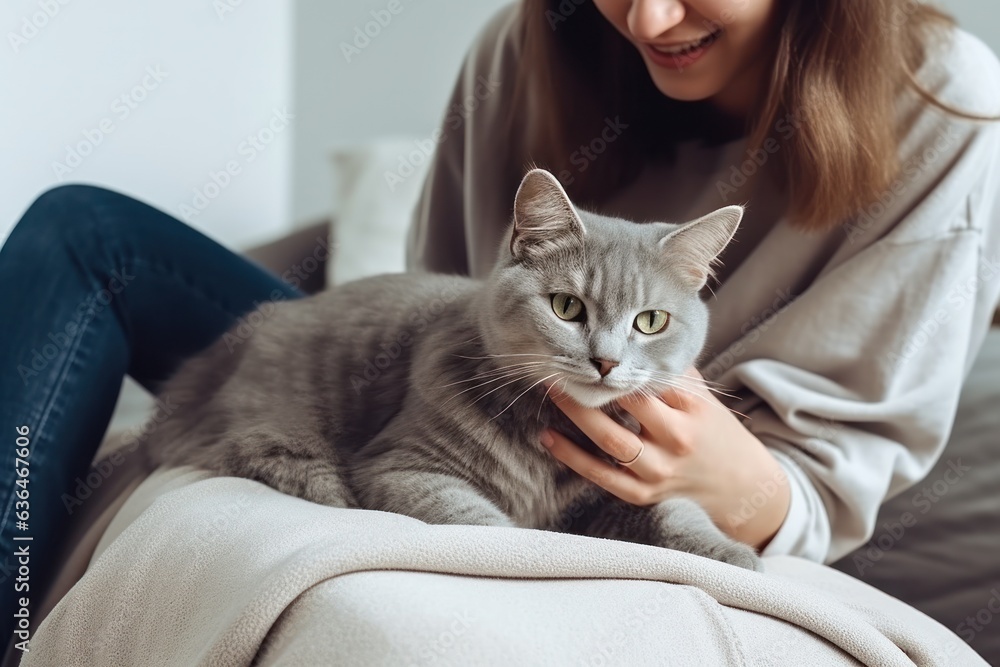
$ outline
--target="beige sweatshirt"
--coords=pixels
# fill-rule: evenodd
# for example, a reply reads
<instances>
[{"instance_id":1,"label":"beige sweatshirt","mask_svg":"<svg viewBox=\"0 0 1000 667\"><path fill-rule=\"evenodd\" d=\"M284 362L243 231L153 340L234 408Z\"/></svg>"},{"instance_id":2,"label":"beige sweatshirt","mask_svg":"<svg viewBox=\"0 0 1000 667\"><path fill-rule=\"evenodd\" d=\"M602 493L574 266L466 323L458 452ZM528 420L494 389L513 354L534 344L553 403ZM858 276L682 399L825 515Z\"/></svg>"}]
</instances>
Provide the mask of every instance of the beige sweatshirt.
<instances>
[{"instance_id":1,"label":"beige sweatshirt","mask_svg":"<svg viewBox=\"0 0 1000 667\"><path fill-rule=\"evenodd\" d=\"M771 182L764 178L755 192L740 191L743 175L755 170L743 140L711 148L695 143L682 144L675 163L649 164L641 177L601 210L637 220L687 221L733 201L749 201L749 210L734 245L722 259L731 265L711 300L712 326L700 369L707 378L724 383L742 398L731 406L748 416L747 428L771 450L789 477L792 492L789 513L764 554L792 554L818 561L833 561L866 541L873 533L880 503L920 481L941 455L954 418L961 385L988 328L1000 291L1000 124L965 121L925 106L909 93L898 104L905 137L900 147L903 171L883 197L841 228L809 235L793 229L783 215L784 202ZM500 239L509 221L519 165L501 165L495 159L507 138L502 122L513 87L519 46L513 26L516 13L510 6L491 20L472 47L461 72L408 239L408 267L485 277L492 267ZM924 66L918 77L943 101L980 114L1000 114L1000 64L985 44L960 30ZM744 519L770 495L767 485L741 502ZM626 119L609 119L606 140L628 131ZM777 151L798 119L774 126Z\"/></svg>"}]
</instances>

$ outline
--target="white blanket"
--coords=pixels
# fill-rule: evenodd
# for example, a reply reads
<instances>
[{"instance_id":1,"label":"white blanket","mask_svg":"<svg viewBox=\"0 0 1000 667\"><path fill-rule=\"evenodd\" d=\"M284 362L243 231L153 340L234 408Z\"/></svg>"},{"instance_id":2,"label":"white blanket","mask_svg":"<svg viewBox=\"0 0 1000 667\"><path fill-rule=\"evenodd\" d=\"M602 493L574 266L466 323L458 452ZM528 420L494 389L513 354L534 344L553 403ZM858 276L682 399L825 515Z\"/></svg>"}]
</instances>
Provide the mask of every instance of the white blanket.
<instances>
[{"instance_id":1,"label":"white blanket","mask_svg":"<svg viewBox=\"0 0 1000 667\"><path fill-rule=\"evenodd\" d=\"M787 557L766 559L767 573L753 573L699 557L651 547L532 530L428 525L404 516L372 511L331 509L286 496L251 481L212 477L184 469L154 473L130 498L108 530L87 573L40 626L22 663L26 667L84 665L446 665L608 664L745 665L985 665L958 637L921 613L848 576L816 564Z\"/></svg>"}]
</instances>

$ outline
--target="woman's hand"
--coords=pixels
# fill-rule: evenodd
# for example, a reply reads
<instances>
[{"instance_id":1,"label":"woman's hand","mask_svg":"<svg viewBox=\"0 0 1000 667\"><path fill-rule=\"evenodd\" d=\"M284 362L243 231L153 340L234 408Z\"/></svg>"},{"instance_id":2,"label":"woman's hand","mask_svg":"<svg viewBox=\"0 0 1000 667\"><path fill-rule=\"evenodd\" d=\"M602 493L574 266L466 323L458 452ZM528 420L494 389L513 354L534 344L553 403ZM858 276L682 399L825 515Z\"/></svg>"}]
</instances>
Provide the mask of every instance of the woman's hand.
<instances>
[{"instance_id":1,"label":"woman's hand","mask_svg":"<svg viewBox=\"0 0 1000 667\"><path fill-rule=\"evenodd\" d=\"M673 496L686 496L700 503L722 530L734 538L762 549L778 531L788 510L790 494L784 470L767 449L706 387L697 369L688 370L690 390L667 389L658 399L635 396L619 401L619 405L637 419L642 429L638 436L597 409L584 408L553 386L550 393L555 403L596 445L623 464L616 466L594 457L563 435L549 428L542 432L542 443L564 464L621 499L637 505L651 505Z\"/></svg>"}]
</instances>

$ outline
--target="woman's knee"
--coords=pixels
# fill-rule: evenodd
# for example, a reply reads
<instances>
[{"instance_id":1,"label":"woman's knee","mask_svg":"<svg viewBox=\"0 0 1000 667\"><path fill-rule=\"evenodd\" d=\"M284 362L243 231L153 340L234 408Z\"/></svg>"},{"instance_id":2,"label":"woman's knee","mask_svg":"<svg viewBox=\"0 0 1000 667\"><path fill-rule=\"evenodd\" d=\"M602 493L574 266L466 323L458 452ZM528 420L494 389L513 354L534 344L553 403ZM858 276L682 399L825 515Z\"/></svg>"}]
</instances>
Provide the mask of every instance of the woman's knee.
<instances>
[{"instance_id":1,"label":"woman's knee","mask_svg":"<svg viewBox=\"0 0 1000 667\"><path fill-rule=\"evenodd\" d=\"M91 232L95 225L101 222L97 213L101 206L126 198L126 196L97 186L78 184L68 184L54 187L40 194L29 207L13 230L8 242L45 246L66 241L72 235Z\"/></svg>"},{"instance_id":2,"label":"woman's knee","mask_svg":"<svg viewBox=\"0 0 1000 667\"><path fill-rule=\"evenodd\" d=\"M72 223L74 219L82 222L88 215L94 206L124 196L109 190L96 186L80 184L68 184L56 186L40 194L31 205L21 220L29 219L33 222L38 222L50 220L58 220Z\"/></svg>"}]
</instances>

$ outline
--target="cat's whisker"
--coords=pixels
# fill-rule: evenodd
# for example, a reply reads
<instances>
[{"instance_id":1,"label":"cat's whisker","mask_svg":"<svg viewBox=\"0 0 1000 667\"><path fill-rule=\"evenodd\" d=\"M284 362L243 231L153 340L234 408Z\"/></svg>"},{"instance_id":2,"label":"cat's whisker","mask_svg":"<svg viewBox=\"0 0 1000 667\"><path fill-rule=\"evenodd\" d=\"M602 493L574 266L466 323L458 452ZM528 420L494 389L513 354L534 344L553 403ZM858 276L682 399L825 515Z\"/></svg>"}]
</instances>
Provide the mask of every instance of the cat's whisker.
<instances>
[{"instance_id":1,"label":"cat's whisker","mask_svg":"<svg viewBox=\"0 0 1000 667\"><path fill-rule=\"evenodd\" d=\"M729 408L729 411L734 414L739 416L747 420L751 420L751 418L747 415L734 409Z\"/></svg>"},{"instance_id":2,"label":"cat's whisker","mask_svg":"<svg viewBox=\"0 0 1000 667\"><path fill-rule=\"evenodd\" d=\"M655 393L647 387L644 386L640 388L638 393L642 396L651 400L655 400L658 398Z\"/></svg>"},{"instance_id":3,"label":"cat's whisker","mask_svg":"<svg viewBox=\"0 0 1000 667\"><path fill-rule=\"evenodd\" d=\"M722 409L747 419L747 416L717 401L713 401L703 395L692 390L691 388L683 386L662 378L653 378L654 382L660 384L676 389L683 392L688 395L693 396L707 403L715 409Z\"/></svg>"},{"instance_id":4,"label":"cat's whisker","mask_svg":"<svg viewBox=\"0 0 1000 667\"><path fill-rule=\"evenodd\" d=\"M498 381L506 379L513 376L522 375L528 377L533 374L535 369L517 369L507 374L492 378L474 386L464 389L445 401L445 404L462 394Z\"/></svg>"},{"instance_id":5,"label":"cat's whisker","mask_svg":"<svg viewBox=\"0 0 1000 667\"><path fill-rule=\"evenodd\" d=\"M694 378L685 374L666 373L680 381L694 383L695 386L699 386L703 385L710 390L719 390L726 389L727 385L719 382L701 378Z\"/></svg>"},{"instance_id":6,"label":"cat's whisker","mask_svg":"<svg viewBox=\"0 0 1000 667\"><path fill-rule=\"evenodd\" d=\"M542 398L536 416L536 421L540 421L540 414L543 407L548 396L557 381L563 378L559 378L549 386ZM562 375L565 376L565 374Z\"/></svg>"},{"instance_id":7,"label":"cat's whisker","mask_svg":"<svg viewBox=\"0 0 1000 667\"><path fill-rule=\"evenodd\" d=\"M561 391L565 392L566 385L567 387L568 385L569 377L565 376L561 378L563 382L563 388Z\"/></svg>"},{"instance_id":8,"label":"cat's whisker","mask_svg":"<svg viewBox=\"0 0 1000 667\"><path fill-rule=\"evenodd\" d=\"M488 366L485 364L479 365L484 369L480 371L482 374L486 374L498 372L508 369L524 366L545 364L552 363L546 360L528 360L524 361L518 361L496 366Z\"/></svg>"},{"instance_id":9,"label":"cat's whisker","mask_svg":"<svg viewBox=\"0 0 1000 667\"><path fill-rule=\"evenodd\" d=\"M690 376L654 371L650 371L652 377L664 377L668 378L679 385L684 387L689 391L703 388L710 392L736 400L741 397L726 392L715 387L709 386L707 381L703 382L689 377Z\"/></svg>"},{"instance_id":10,"label":"cat's whisker","mask_svg":"<svg viewBox=\"0 0 1000 667\"><path fill-rule=\"evenodd\" d=\"M694 386L703 386L710 389L714 389L727 388L724 384L700 378L694 377L684 374L680 374L660 372L662 374L667 374L681 382L691 383Z\"/></svg>"},{"instance_id":11,"label":"cat's whisker","mask_svg":"<svg viewBox=\"0 0 1000 667\"><path fill-rule=\"evenodd\" d=\"M474 404L483 398L496 391L516 382L532 377L534 374L533 370L519 377L517 377L493 389L478 397L473 403Z\"/></svg>"},{"instance_id":12,"label":"cat's whisker","mask_svg":"<svg viewBox=\"0 0 1000 667\"><path fill-rule=\"evenodd\" d=\"M452 355L461 358L473 360L477 360L501 358L521 356L525 356L542 357L550 359L555 359L560 357L560 355L545 354L539 353L512 353L508 354L491 354L483 356L478 356Z\"/></svg>"},{"instance_id":13,"label":"cat's whisker","mask_svg":"<svg viewBox=\"0 0 1000 667\"><path fill-rule=\"evenodd\" d=\"M542 361L528 361L509 364L505 366L485 371L477 376L438 386L445 387L486 378L492 375L496 376L466 389L449 398L445 403L449 402L461 394L474 389L485 386L493 382L511 377L529 369L537 371L537 367L550 364L550 362Z\"/></svg>"},{"instance_id":14,"label":"cat's whisker","mask_svg":"<svg viewBox=\"0 0 1000 667\"><path fill-rule=\"evenodd\" d=\"M525 361L520 361L490 368L489 368L483 372L493 372L499 370L521 366L528 365L547 364L552 363L548 360L529 360Z\"/></svg>"},{"instance_id":15,"label":"cat's whisker","mask_svg":"<svg viewBox=\"0 0 1000 667\"><path fill-rule=\"evenodd\" d=\"M464 341L453 343L452 346L453 347L470 343L483 337L486 334L480 334Z\"/></svg>"},{"instance_id":16,"label":"cat's whisker","mask_svg":"<svg viewBox=\"0 0 1000 667\"><path fill-rule=\"evenodd\" d=\"M548 379L557 375L559 373L554 373L538 380L532 384L520 394L509 404L495 416L491 417L491 421L497 418L513 405L518 400L536 386Z\"/></svg>"},{"instance_id":17,"label":"cat's whisker","mask_svg":"<svg viewBox=\"0 0 1000 667\"><path fill-rule=\"evenodd\" d=\"M442 388L454 385L486 378L492 375L500 375L516 369L532 366L547 365L549 362L541 361L533 361L519 363L488 370L471 377L442 385L438 385L437 388Z\"/></svg>"},{"instance_id":18,"label":"cat's whisker","mask_svg":"<svg viewBox=\"0 0 1000 667\"><path fill-rule=\"evenodd\" d=\"M497 374L491 377L487 376L478 376L436 386L436 388L441 388L441 389L466 383L484 380L483 383L469 388L474 388L501 379L514 375L528 369L517 369L515 370L509 370L503 373Z\"/></svg>"},{"instance_id":19,"label":"cat's whisker","mask_svg":"<svg viewBox=\"0 0 1000 667\"><path fill-rule=\"evenodd\" d=\"M465 393L488 385L494 382L507 379L507 377L503 377L499 378L494 378L494 379L466 389L457 393L446 400L440 405L444 406L448 404ZM515 380L530 377L531 373L527 373L522 376L514 378ZM480 396L469 404L473 404L479 400Z\"/></svg>"},{"instance_id":20,"label":"cat's whisker","mask_svg":"<svg viewBox=\"0 0 1000 667\"><path fill-rule=\"evenodd\" d=\"M682 373L675 373L667 371L657 370L649 370L648 372L662 377L666 377L681 382L691 383L694 386L700 386L704 383L698 379Z\"/></svg>"},{"instance_id":21,"label":"cat's whisker","mask_svg":"<svg viewBox=\"0 0 1000 667\"><path fill-rule=\"evenodd\" d=\"M661 377L651 376L654 381L682 392L693 396L697 396L704 399L705 397L698 393L696 387L689 386L677 381L675 378L660 376Z\"/></svg>"},{"instance_id":22,"label":"cat's whisker","mask_svg":"<svg viewBox=\"0 0 1000 667\"><path fill-rule=\"evenodd\" d=\"M646 371L650 378L661 382L665 382L669 383L673 386L684 388L686 390L694 390L698 386L692 384L683 376L672 373L661 371L650 370Z\"/></svg>"},{"instance_id":23,"label":"cat's whisker","mask_svg":"<svg viewBox=\"0 0 1000 667\"><path fill-rule=\"evenodd\" d=\"M461 394L476 388L488 385L490 383L505 379L512 376L518 375L525 372L529 372L530 369L522 368L520 369L512 369L505 373L494 376L487 379L479 384L467 388L459 392L454 396L462 395ZM478 380L483 378L474 378Z\"/></svg>"},{"instance_id":24,"label":"cat's whisker","mask_svg":"<svg viewBox=\"0 0 1000 667\"><path fill-rule=\"evenodd\" d=\"M699 383L695 380L688 379L683 376L671 375L660 375L660 379L666 379L673 383L675 386L682 387L687 391L693 393L697 393L703 390L710 391L710 392L714 390Z\"/></svg>"},{"instance_id":25,"label":"cat's whisker","mask_svg":"<svg viewBox=\"0 0 1000 667\"><path fill-rule=\"evenodd\" d=\"M712 393L717 395L726 397L735 400L739 400L741 397L737 395L729 393L720 389L710 387L706 387L707 390Z\"/></svg>"},{"instance_id":26,"label":"cat's whisker","mask_svg":"<svg viewBox=\"0 0 1000 667\"><path fill-rule=\"evenodd\" d=\"M652 377L654 382L674 389L692 397L696 398L703 401L716 408L720 407L720 404L697 392L693 388L682 385L669 379Z\"/></svg>"}]
</instances>

